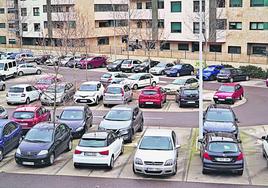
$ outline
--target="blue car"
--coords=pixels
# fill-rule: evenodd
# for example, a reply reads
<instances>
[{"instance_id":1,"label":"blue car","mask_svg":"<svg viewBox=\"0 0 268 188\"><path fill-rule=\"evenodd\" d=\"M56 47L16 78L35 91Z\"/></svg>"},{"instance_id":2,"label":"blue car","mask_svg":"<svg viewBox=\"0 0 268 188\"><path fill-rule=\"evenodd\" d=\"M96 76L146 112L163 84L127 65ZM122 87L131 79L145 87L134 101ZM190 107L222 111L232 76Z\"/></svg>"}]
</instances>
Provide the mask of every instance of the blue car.
<instances>
[{"instance_id":1,"label":"blue car","mask_svg":"<svg viewBox=\"0 0 268 188\"><path fill-rule=\"evenodd\" d=\"M6 154L18 146L20 142L22 134L22 130L21 125L13 121L8 120L4 119L1 119L0 122L0 162L3 159L5 154Z\"/></svg>"},{"instance_id":2,"label":"blue car","mask_svg":"<svg viewBox=\"0 0 268 188\"><path fill-rule=\"evenodd\" d=\"M188 75L193 75L194 73L194 67L190 64L179 64L175 65L170 69L165 72L167 76L174 77L176 77Z\"/></svg>"},{"instance_id":3,"label":"blue car","mask_svg":"<svg viewBox=\"0 0 268 188\"><path fill-rule=\"evenodd\" d=\"M203 80L207 80L206 81L210 80L210 81L218 79L217 78L217 76L221 69L225 67L222 65L211 65L209 66L204 69L203 70ZM198 72L196 77L199 78L199 72Z\"/></svg>"}]
</instances>

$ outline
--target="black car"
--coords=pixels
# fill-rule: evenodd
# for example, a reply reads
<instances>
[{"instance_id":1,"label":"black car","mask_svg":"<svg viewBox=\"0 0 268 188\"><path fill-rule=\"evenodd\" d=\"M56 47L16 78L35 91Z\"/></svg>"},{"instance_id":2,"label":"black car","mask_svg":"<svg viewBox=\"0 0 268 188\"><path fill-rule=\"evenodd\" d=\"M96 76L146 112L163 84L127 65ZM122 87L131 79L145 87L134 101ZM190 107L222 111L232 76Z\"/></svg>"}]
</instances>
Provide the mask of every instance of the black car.
<instances>
[{"instance_id":1,"label":"black car","mask_svg":"<svg viewBox=\"0 0 268 188\"><path fill-rule=\"evenodd\" d=\"M37 57L33 60L39 65L44 64L44 63L53 56L50 55L42 55Z\"/></svg>"},{"instance_id":2,"label":"black car","mask_svg":"<svg viewBox=\"0 0 268 188\"><path fill-rule=\"evenodd\" d=\"M106 67L108 71L121 71L121 65L124 60L125 59L118 59L116 60L110 64L109 63Z\"/></svg>"},{"instance_id":3,"label":"black car","mask_svg":"<svg viewBox=\"0 0 268 188\"><path fill-rule=\"evenodd\" d=\"M191 106L192 107L199 107L199 92L198 88L190 88L182 87L181 89L177 91L176 97L176 101L179 105L179 107Z\"/></svg>"},{"instance_id":4,"label":"black car","mask_svg":"<svg viewBox=\"0 0 268 188\"><path fill-rule=\"evenodd\" d=\"M92 112L88 106L87 105L83 106L72 106L64 107L64 108L60 115L57 117L59 122L63 123L67 125L71 128L71 131L73 138L81 138L83 134L87 132L88 128L92 126L93 118Z\"/></svg>"},{"instance_id":5,"label":"black car","mask_svg":"<svg viewBox=\"0 0 268 188\"><path fill-rule=\"evenodd\" d=\"M198 140L201 144L200 155L203 164L202 171L203 174L206 174L211 171L216 172L233 172L239 174L237 175L242 175L243 173L244 165L244 161L243 154L240 148L239 143L235 137L231 134L214 133L210 133L210 134L205 135L203 139L199 140Z\"/></svg>"},{"instance_id":6,"label":"black car","mask_svg":"<svg viewBox=\"0 0 268 188\"><path fill-rule=\"evenodd\" d=\"M222 69L221 69L217 76L217 81L220 82L224 81L231 82L231 83L235 81L248 81L250 78L248 74L244 73L241 69L233 68L224 68Z\"/></svg>"},{"instance_id":7,"label":"black car","mask_svg":"<svg viewBox=\"0 0 268 188\"><path fill-rule=\"evenodd\" d=\"M237 122L238 124L238 120L235 115L233 111L230 107L226 105L221 105L213 104L209 106L204 113L204 123L203 128L204 134L210 133L213 132L223 132L230 133L234 134L236 138L239 138L239 134L238 127Z\"/></svg>"},{"instance_id":8,"label":"black car","mask_svg":"<svg viewBox=\"0 0 268 188\"><path fill-rule=\"evenodd\" d=\"M55 158L65 151L70 151L72 148L72 141L71 130L66 124L60 123L43 122L36 125L31 129L28 132L25 137L20 144L16 152L15 156L15 160L17 164L30 166L53 165Z\"/></svg>"},{"instance_id":9,"label":"black car","mask_svg":"<svg viewBox=\"0 0 268 188\"><path fill-rule=\"evenodd\" d=\"M134 72L138 73L139 72L149 72L149 69L155 66L159 63L161 62L152 60L148 61L150 60L145 60L143 63L135 67L134 68Z\"/></svg>"}]
</instances>

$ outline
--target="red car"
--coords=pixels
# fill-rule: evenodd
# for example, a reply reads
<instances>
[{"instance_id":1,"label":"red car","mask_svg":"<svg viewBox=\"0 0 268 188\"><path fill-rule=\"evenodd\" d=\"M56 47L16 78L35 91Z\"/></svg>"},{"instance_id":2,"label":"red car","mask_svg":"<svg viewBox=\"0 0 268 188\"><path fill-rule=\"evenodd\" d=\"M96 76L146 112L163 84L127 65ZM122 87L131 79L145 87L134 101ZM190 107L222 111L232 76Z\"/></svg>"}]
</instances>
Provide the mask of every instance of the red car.
<instances>
[{"instance_id":1,"label":"red car","mask_svg":"<svg viewBox=\"0 0 268 188\"><path fill-rule=\"evenodd\" d=\"M45 77L44 77L40 79L36 82L34 86L41 91L43 91L47 89L50 85L55 83L55 81L60 82L61 80L60 78L56 78L56 76L50 75Z\"/></svg>"},{"instance_id":2,"label":"red car","mask_svg":"<svg viewBox=\"0 0 268 188\"><path fill-rule=\"evenodd\" d=\"M140 107L144 107L146 105L155 105L161 108L166 101L166 93L163 88L157 86L153 87L154 86L151 86L144 88L141 92L139 96L139 105Z\"/></svg>"},{"instance_id":3,"label":"red car","mask_svg":"<svg viewBox=\"0 0 268 188\"><path fill-rule=\"evenodd\" d=\"M89 57L80 61L77 66L81 69L88 69L102 67L106 67L107 63L107 57L103 56L96 56L94 57Z\"/></svg>"},{"instance_id":4,"label":"red car","mask_svg":"<svg viewBox=\"0 0 268 188\"><path fill-rule=\"evenodd\" d=\"M40 122L50 121L51 119L51 112L42 106L34 106L28 105L26 106L19 107L13 112L12 116L12 120L20 124L21 124L23 130L26 131L30 129L35 125Z\"/></svg>"},{"instance_id":5,"label":"red car","mask_svg":"<svg viewBox=\"0 0 268 188\"><path fill-rule=\"evenodd\" d=\"M268 88L268 77L266 80L266 85Z\"/></svg>"},{"instance_id":6,"label":"red car","mask_svg":"<svg viewBox=\"0 0 268 188\"><path fill-rule=\"evenodd\" d=\"M244 95L244 90L242 86L240 84L236 83L227 83L220 86L220 87L214 95L213 100L214 98L215 103L224 102L228 102L232 104L238 99L242 100L242 98Z\"/></svg>"}]
</instances>

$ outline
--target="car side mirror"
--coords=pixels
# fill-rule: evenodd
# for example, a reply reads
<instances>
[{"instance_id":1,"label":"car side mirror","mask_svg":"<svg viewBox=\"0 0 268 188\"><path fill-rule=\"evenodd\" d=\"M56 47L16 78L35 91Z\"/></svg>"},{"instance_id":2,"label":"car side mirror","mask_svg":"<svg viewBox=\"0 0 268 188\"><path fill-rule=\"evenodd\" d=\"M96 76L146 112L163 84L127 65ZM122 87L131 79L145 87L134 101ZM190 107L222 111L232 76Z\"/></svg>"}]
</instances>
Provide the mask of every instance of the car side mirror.
<instances>
[{"instance_id":1,"label":"car side mirror","mask_svg":"<svg viewBox=\"0 0 268 188\"><path fill-rule=\"evenodd\" d=\"M105 119L106 115L105 116L104 114L103 119Z\"/></svg>"},{"instance_id":2,"label":"car side mirror","mask_svg":"<svg viewBox=\"0 0 268 188\"><path fill-rule=\"evenodd\" d=\"M266 138L266 136L262 136L261 139L265 140Z\"/></svg>"},{"instance_id":3,"label":"car side mirror","mask_svg":"<svg viewBox=\"0 0 268 188\"><path fill-rule=\"evenodd\" d=\"M177 149L181 148L181 145L178 144L178 146L177 144L175 148Z\"/></svg>"},{"instance_id":4,"label":"car side mirror","mask_svg":"<svg viewBox=\"0 0 268 188\"><path fill-rule=\"evenodd\" d=\"M60 119L60 116L58 115L55 116L57 117L55 118Z\"/></svg>"},{"instance_id":5,"label":"car side mirror","mask_svg":"<svg viewBox=\"0 0 268 188\"><path fill-rule=\"evenodd\" d=\"M243 140L238 139L238 141L237 139L238 143L240 143L241 145L242 141Z\"/></svg>"}]
</instances>

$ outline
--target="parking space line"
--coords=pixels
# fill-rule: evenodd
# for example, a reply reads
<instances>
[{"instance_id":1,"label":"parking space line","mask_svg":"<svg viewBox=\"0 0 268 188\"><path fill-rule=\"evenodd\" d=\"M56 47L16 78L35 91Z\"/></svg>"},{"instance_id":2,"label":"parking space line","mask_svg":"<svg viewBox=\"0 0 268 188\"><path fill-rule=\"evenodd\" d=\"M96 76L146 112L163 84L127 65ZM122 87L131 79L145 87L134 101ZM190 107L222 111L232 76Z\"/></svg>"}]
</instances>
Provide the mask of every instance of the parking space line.
<instances>
[{"instance_id":1,"label":"parking space line","mask_svg":"<svg viewBox=\"0 0 268 188\"><path fill-rule=\"evenodd\" d=\"M63 163L63 165L53 174L56 175L66 166L68 162L72 160L72 157L68 159L68 161L67 159L65 163Z\"/></svg>"}]
</instances>

